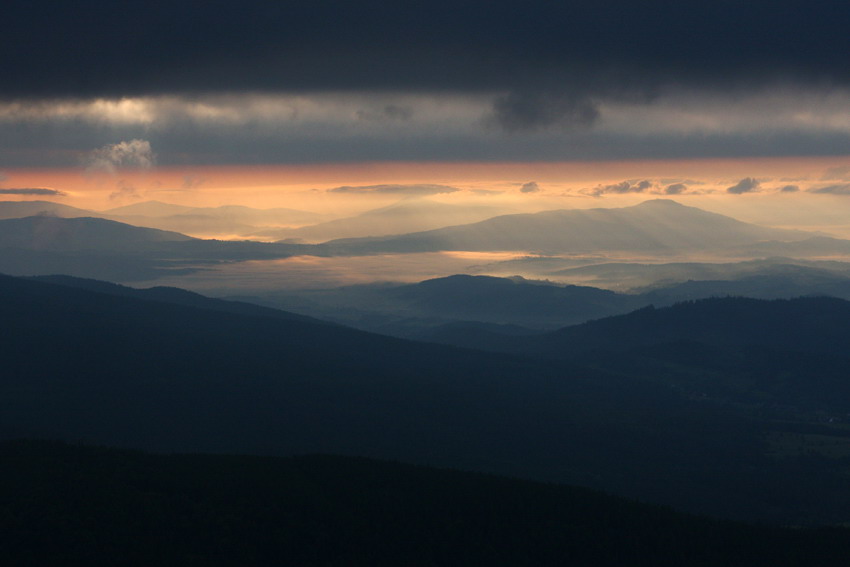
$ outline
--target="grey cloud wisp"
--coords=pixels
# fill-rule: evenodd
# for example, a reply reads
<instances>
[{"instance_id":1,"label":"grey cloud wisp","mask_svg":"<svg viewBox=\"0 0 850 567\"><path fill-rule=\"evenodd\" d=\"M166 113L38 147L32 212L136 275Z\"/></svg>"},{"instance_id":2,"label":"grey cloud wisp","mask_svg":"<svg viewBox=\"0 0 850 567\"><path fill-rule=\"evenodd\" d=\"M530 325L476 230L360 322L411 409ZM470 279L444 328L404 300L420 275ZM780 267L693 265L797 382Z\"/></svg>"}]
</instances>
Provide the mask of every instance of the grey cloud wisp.
<instances>
[{"instance_id":1,"label":"grey cloud wisp","mask_svg":"<svg viewBox=\"0 0 850 567\"><path fill-rule=\"evenodd\" d=\"M66 196L64 192L55 189L47 188L0 188L0 195L22 195L45 196Z\"/></svg>"}]
</instances>

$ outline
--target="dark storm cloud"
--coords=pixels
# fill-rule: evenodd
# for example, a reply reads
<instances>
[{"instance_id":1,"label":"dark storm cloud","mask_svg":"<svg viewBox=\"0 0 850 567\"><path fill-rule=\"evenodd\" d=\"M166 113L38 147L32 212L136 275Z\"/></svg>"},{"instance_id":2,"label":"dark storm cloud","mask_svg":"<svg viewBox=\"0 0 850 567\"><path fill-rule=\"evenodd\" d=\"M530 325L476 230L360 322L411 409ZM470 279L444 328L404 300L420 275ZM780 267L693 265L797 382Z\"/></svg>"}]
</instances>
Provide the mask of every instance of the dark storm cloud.
<instances>
[{"instance_id":1,"label":"dark storm cloud","mask_svg":"<svg viewBox=\"0 0 850 567\"><path fill-rule=\"evenodd\" d=\"M681 194L687 190L687 186L682 183L675 183L669 185L664 189L664 193L668 195L677 195Z\"/></svg>"},{"instance_id":2,"label":"dark storm cloud","mask_svg":"<svg viewBox=\"0 0 850 567\"><path fill-rule=\"evenodd\" d=\"M390 185L356 186L344 186L328 189L327 192L338 193L361 194L391 194L417 196L423 196L455 192L460 190L454 187L430 184L410 185Z\"/></svg>"},{"instance_id":3,"label":"dark storm cloud","mask_svg":"<svg viewBox=\"0 0 850 567\"><path fill-rule=\"evenodd\" d=\"M753 192L757 191L760 185L759 181L753 178L745 178L740 180L736 185L726 188L726 192L732 194L740 194Z\"/></svg>"},{"instance_id":4,"label":"dark storm cloud","mask_svg":"<svg viewBox=\"0 0 850 567\"><path fill-rule=\"evenodd\" d=\"M850 36L845 29L850 17L850 2L827 0L813 4L799 0L757 0L739 3L612 0L600 2L552 2L548 0L386 3L378 0L290 2L185 2L112 1L64 2L8 0L4 4L4 33L0 35L0 98L116 96L167 93L325 90L464 91L512 93L496 101L494 117L508 129L536 128L553 121L587 120L594 113L588 97L649 95L658 87L673 83L687 87L728 87L764 84L779 79L845 85L850 77L844 56L850 49ZM570 92L571 105L561 106L537 93Z\"/></svg>"},{"instance_id":5,"label":"dark storm cloud","mask_svg":"<svg viewBox=\"0 0 850 567\"><path fill-rule=\"evenodd\" d=\"M572 95L560 95L542 92L529 92L513 92L496 98L493 104L492 114L486 118L488 124L497 126L509 133L545 129L555 125L567 128L586 127L593 125L599 117L599 111L590 100L576 97Z\"/></svg>"},{"instance_id":6,"label":"dark storm cloud","mask_svg":"<svg viewBox=\"0 0 850 567\"><path fill-rule=\"evenodd\" d=\"M0 190L0 194L5 195L26 195L49 196L65 196L66 194L61 191L49 188L5 188Z\"/></svg>"}]
</instances>

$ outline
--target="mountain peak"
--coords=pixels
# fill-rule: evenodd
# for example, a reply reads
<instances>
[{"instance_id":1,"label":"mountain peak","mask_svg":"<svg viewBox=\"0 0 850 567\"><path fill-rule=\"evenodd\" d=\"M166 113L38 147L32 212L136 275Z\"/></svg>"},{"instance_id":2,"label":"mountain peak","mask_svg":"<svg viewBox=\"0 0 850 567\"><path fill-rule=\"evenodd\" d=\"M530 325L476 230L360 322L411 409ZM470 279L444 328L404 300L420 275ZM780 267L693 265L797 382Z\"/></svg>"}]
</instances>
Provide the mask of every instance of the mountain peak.
<instances>
[{"instance_id":1,"label":"mountain peak","mask_svg":"<svg viewBox=\"0 0 850 567\"><path fill-rule=\"evenodd\" d=\"M675 200L662 198L657 198L644 201L639 204L634 206L634 208L665 207L686 207Z\"/></svg>"}]
</instances>

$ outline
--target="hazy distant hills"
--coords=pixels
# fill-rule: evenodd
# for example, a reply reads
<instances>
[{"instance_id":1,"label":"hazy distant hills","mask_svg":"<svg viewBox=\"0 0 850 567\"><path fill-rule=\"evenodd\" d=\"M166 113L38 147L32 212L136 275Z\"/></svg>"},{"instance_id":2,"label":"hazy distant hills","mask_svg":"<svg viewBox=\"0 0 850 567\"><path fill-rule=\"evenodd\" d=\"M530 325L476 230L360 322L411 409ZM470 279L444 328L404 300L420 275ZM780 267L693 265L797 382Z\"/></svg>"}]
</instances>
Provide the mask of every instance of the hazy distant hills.
<instances>
[{"instance_id":1,"label":"hazy distant hills","mask_svg":"<svg viewBox=\"0 0 850 567\"><path fill-rule=\"evenodd\" d=\"M595 368L540 355L550 342L535 336L536 358L471 351L399 340L338 327L259 313L237 313L108 293L35 281L1 277L0 282L0 355L5 363L0 386L0 432L6 437L46 437L163 450L279 454L322 452L366 455L582 484L695 511L733 517L800 523L847 521L850 493L842 479L844 461L774 453L765 440L795 427L815 427L814 412L835 410L824 398L835 395L846 381L846 332L829 317L845 312L844 306L805 307L807 319L769 303L742 310L741 319L724 320L742 330L728 342L756 329L747 319L751 314L771 325L800 325L802 334L821 315L825 330L841 333L835 342L821 345L833 372L817 380L800 380L803 366L815 367L780 340L776 351L785 353L775 368L792 374L770 374L766 357L750 376L746 364L720 383L722 396L704 387L730 358L663 346L683 328L703 326L705 316L685 310L672 330L637 311L623 331L588 332L558 345L597 344L603 350L623 336L662 337L643 358L635 359L627 349L612 349L601 360L587 359ZM791 392L800 393L807 406L787 412L781 425L761 415ZM842 440L834 426L818 425L820 438ZM790 447L806 430L796 430L781 446ZM760 386L754 391L746 390L744 376ZM782 334L777 330L763 337L769 343ZM697 364L699 354L716 366ZM701 312L726 312L709 306Z\"/></svg>"},{"instance_id":2,"label":"hazy distant hills","mask_svg":"<svg viewBox=\"0 0 850 567\"><path fill-rule=\"evenodd\" d=\"M151 201L142 202L102 211L92 211L47 201L0 201L0 219L8 219L42 215L67 218L102 218L142 227L212 236L250 235L265 227L297 226L314 224L326 220L327 215L285 208L257 209L243 206L229 205L217 207L194 207Z\"/></svg>"},{"instance_id":3,"label":"hazy distant hills","mask_svg":"<svg viewBox=\"0 0 850 567\"><path fill-rule=\"evenodd\" d=\"M44 275L61 273L81 277L108 279L114 281L134 281L151 279L164 275L176 275L195 271L214 263L255 259L283 258L303 250L305 246L251 242L205 240L197 239L175 232L139 227L104 219L88 218L64 218L48 216L31 217L0 220L0 272L18 275Z\"/></svg>"},{"instance_id":4,"label":"hazy distant hills","mask_svg":"<svg viewBox=\"0 0 850 567\"><path fill-rule=\"evenodd\" d=\"M756 276L781 276L796 277L813 281L825 278L850 278L850 263L831 261L816 261L796 259L785 257L768 257L738 262L680 262L664 263L602 262L583 266L541 271L546 276L569 281L580 282L584 285L639 291L692 281L721 280L729 281Z\"/></svg>"},{"instance_id":5,"label":"hazy distant hills","mask_svg":"<svg viewBox=\"0 0 850 567\"><path fill-rule=\"evenodd\" d=\"M459 275L433 279L414 284L380 284L345 286L331 289L275 291L246 296L241 299L279 307L384 334L453 343L459 338L468 338L461 329L476 329L499 334L530 334L535 329L553 329L626 312L650 305L667 306L680 301L714 297L737 296L769 299L805 296L829 296L850 299L850 264L839 262L810 262L778 258L737 263L599 264L567 271L572 277L610 283L621 280L626 288L655 281L663 282L627 294L588 286L567 285L517 278Z\"/></svg>"},{"instance_id":6,"label":"hazy distant hills","mask_svg":"<svg viewBox=\"0 0 850 567\"><path fill-rule=\"evenodd\" d=\"M473 205L446 204L425 199L406 199L389 206L367 211L358 215L294 229L272 230L257 233L257 234L282 239L296 238L311 242L322 242L334 239L358 237L379 236L420 231L474 222L506 213L505 207Z\"/></svg>"},{"instance_id":7,"label":"hazy distant hills","mask_svg":"<svg viewBox=\"0 0 850 567\"><path fill-rule=\"evenodd\" d=\"M769 240L795 241L810 237L809 233L756 226L721 215L682 205L670 200L656 199L635 206L617 209L563 210L526 214L504 215L476 223L390 237L331 241L326 246L331 253L356 254L422 252L446 250L493 251L511 250L550 253L591 253L611 251L651 254L663 254L701 250L718 250Z\"/></svg>"},{"instance_id":8,"label":"hazy distant hills","mask_svg":"<svg viewBox=\"0 0 850 567\"><path fill-rule=\"evenodd\" d=\"M215 207L190 207L152 201L147 201L103 211L110 218L135 225L207 235L238 235L247 236L265 227L297 226L317 223L326 219L327 215L286 208L259 209L242 206L230 205Z\"/></svg>"},{"instance_id":9,"label":"hazy distant hills","mask_svg":"<svg viewBox=\"0 0 850 567\"><path fill-rule=\"evenodd\" d=\"M103 219L91 218L60 218L48 216L35 216L23 218L7 219L0 221L0 246L38 250L65 251L100 250L125 250L153 243L190 241L192 238L179 233L138 227Z\"/></svg>"},{"instance_id":10,"label":"hazy distant hills","mask_svg":"<svg viewBox=\"0 0 850 567\"><path fill-rule=\"evenodd\" d=\"M39 215L46 215L70 218L77 217L100 217L101 215L96 212L47 201L34 200L32 201L0 201L0 219L5 219L20 218Z\"/></svg>"},{"instance_id":11,"label":"hazy distant hills","mask_svg":"<svg viewBox=\"0 0 850 567\"><path fill-rule=\"evenodd\" d=\"M819 236L792 241L778 241L772 240L734 247L729 250L730 255L741 257L762 257L777 256L800 257L817 257L846 256L850 255L850 240Z\"/></svg>"},{"instance_id":12,"label":"hazy distant hills","mask_svg":"<svg viewBox=\"0 0 850 567\"><path fill-rule=\"evenodd\" d=\"M382 284L347 286L332 289L274 292L254 297L253 301L262 302L377 332L400 336L418 337L423 329L459 321L484 323L503 326L493 328L505 333L526 332L530 329L552 329L610 315L623 313L646 305L644 298L583 286L565 286L517 278L499 278L484 276L455 275L411 284Z\"/></svg>"},{"instance_id":13,"label":"hazy distant hills","mask_svg":"<svg viewBox=\"0 0 850 567\"><path fill-rule=\"evenodd\" d=\"M5 512L0 518L0 549L6 565L235 565L247 567L288 563L307 567L408 565L545 567L565 565L673 567L742 565L771 567L825 565L850 553L850 540L845 529L808 530L745 525L694 517L581 489L471 473L340 456L310 456L279 458L225 455L164 455L46 442L20 441L0 444L0 496Z\"/></svg>"}]
</instances>

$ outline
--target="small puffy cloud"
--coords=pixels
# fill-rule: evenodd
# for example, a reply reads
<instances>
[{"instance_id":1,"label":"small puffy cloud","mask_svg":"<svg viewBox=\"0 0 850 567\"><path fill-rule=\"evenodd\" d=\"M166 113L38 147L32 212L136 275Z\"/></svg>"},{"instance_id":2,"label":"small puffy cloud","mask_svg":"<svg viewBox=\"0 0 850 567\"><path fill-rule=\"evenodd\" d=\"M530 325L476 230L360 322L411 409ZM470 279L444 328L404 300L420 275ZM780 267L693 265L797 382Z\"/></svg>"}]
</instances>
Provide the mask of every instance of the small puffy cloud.
<instances>
[{"instance_id":1,"label":"small puffy cloud","mask_svg":"<svg viewBox=\"0 0 850 567\"><path fill-rule=\"evenodd\" d=\"M784 186L780 188L780 192L798 192L800 189L798 185L790 184Z\"/></svg>"},{"instance_id":2,"label":"small puffy cloud","mask_svg":"<svg viewBox=\"0 0 850 567\"><path fill-rule=\"evenodd\" d=\"M753 192L757 191L760 185L759 181L753 178L748 177L742 179L736 184L726 189L726 192L732 194L740 194Z\"/></svg>"},{"instance_id":3,"label":"small puffy cloud","mask_svg":"<svg viewBox=\"0 0 850 567\"><path fill-rule=\"evenodd\" d=\"M25 195L48 196L66 196L64 192L55 189L47 188L7 188L3 189L0 189L0 194L7 195Z\"/></svg>"},{"instance_id":4,"label":"small puffy cloud","mask_svg":"<svg viewBox=\"0 0 850 567\"><path fill-rule=\"evenodd\" d=\"M332 193L367 194L389 194L415 196L423 196L455 192L460 190L450 186L432 184L402 185L390 184L386 185L356 186L342 186L326 190Z\"/></svg>"},{"instance_id":5,"label":"small puffy cloud","mask_svg":"<svg viewBox=\"0 0 850 567\"><path fill-rule=\"evenodd\" d=\"M845 183L810 189L809 192L821 194L848 195L850 195L850 183Z\"/></svg>"},{"instance_id":6,"label":"small puffy cloud","mask_svg":"<svg viewBox=\"0 0 850 567\"><path fill-rule=\"evenodd\" d=\"M493 102L491 114L485 118L485 124L497 127L509 133L543 130L556 126L568 128L586 128L592 126L598 119L600 114L598 109L589 99L571 94L558 94L547 92L512 92L497 98Z\"/></svg>"},{"instance_id":7,"label":"small puffy cloud","mask_svg":"<svg viewBox=\"0 0 850 567\"><path fill-rule=\"evenodd\" d=\"M520 192L525 193L531 193L541 191L539 186L536 182L533 181L523 184L520 189Z\"/></svg>"},{"instance_id":8,"label":"small puffy cloud","mask_svg":"<svg viewBox=\"0 0 850 567\"><path fill-rule=\"evenodd\" d=\"M654 188L654 184L648 180L642 180L640 181L625 181L615 184L600 186L591 189L586 192L593 196L600 196L604 194L615 194L638 193L643 193Z\"/></svg>"},{"instance_id":9,"label":"small puffy cloud","mask_svg":"<svg viewBox=\"0 0 850 567\"><path fill-rule=\"evenodd\" d=\"M89 156L87 170L98 172L114 173L120 168L151 169L155 163L155 156L148 141L139 139L135 139L128 141L123 141L116 144L107 145L93 151Z\"/></svg>"},{"instance_id":10,"label":"small puffy cloud","mask_svg":"<svg viewBox=\"0 0 850 567\"><path fill-rule=\"evenodd\" d=\"M687 186L682 183L672 183L674 184L667 185L664 189L664 193L668 195L679 195L683 193L687 190Z\"/></svg>"}]
</instances>

